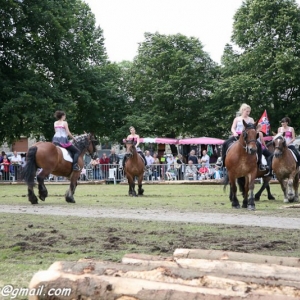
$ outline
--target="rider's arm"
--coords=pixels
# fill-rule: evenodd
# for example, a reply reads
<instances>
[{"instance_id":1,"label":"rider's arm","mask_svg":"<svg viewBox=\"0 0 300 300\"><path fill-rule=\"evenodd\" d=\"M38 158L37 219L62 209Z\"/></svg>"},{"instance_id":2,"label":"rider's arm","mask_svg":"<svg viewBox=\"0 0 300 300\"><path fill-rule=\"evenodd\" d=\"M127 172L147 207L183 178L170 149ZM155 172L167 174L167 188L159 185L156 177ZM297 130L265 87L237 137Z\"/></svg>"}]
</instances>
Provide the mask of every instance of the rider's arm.
<instances>
[{"instance_id":1,"label":"rider's arm","mask_svg":"<svg viewBox=\"0 0 300 300\"><path fill-rule=\"evenodd\" d=\"M295 140L295 132L293 127L290 127L292 134L292 138L289 144L292 144Z\"/></svg>"},{"instance_id":2,"label":"rider's arm","mask_svg":"<svg viewBox=\"0 0 300 300\"><path fill-rule=\"evenodd\" d=\"M135 146L138 147L140 142L140 138L139 135L136 135L137 141Z\"/></svg>"},{"instance_id":3,"label":"rider's arm","mask_svg":"<svg viewBox=\"0 0 300 300\"><path fill-rule=\"evenodd\" d=\"M66 130L66 132L70 138L74 139L74 138L70 131L69 132L68 124L65 120L64 122L64 126Z\"/></svg>"},{"instance_id":4,"label":"rider's arm","mask_svg":"<svg viewBox=\"0 0 300 300\"><path fill-rule=\"evenodd\" d=\"M231 131L233 135L234 136L238 136L238 132L237 134L236 130L238 118L236 117L233 122L231 129Z\"/></svg>"}]
</instances>

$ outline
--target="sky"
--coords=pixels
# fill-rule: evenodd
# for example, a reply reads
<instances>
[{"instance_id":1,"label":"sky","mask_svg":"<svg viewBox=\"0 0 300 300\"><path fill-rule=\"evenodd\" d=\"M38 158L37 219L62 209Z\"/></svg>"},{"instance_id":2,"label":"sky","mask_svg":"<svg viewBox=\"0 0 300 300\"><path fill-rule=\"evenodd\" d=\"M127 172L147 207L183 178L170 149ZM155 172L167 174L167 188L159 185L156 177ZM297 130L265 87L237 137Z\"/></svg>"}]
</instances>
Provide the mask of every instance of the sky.
<instances>
[{"instance_id":1,"label":"sky","mask_svg":"<svg viewBox=\"0 0 300 300\"><path fill-rule=\"evenodd\" d=\"M84 0L90 7L96 18L96 24L101 27L105 41L105 45L109 59L114 62L120 62L124 60L132 61L137 54L138 45L144 41L144 33L146 32L170 35L179 33L191 37L195 37L199 39L203 45L205 50L215 62L220 63L221 58L225 45L230 42L232 33L233 21L233 17L238 8L242 6L243 0ZM299 4L300 0L296 0Z\"/></svg>"}]
</instances>

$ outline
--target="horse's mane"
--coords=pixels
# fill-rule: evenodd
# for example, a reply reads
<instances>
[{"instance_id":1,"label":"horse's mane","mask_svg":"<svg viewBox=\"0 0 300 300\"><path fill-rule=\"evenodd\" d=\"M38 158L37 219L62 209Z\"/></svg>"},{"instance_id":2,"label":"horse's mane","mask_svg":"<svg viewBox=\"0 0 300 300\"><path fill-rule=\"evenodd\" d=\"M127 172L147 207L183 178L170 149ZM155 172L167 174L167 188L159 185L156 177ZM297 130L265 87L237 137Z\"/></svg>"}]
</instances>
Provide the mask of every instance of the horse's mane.
<instances>
[{"instance_id":1,"label":"horse's mane","mask_svg":"<svg viewBox=\"0 0 300 300\"><path fill-rule=\"evenodd\" d=\"M82 134L78 136L74 137L74 143L80 151L83 151L88 145L88 137L91 136L87 133L83 134Z\"/></svg>"}]
</instances>

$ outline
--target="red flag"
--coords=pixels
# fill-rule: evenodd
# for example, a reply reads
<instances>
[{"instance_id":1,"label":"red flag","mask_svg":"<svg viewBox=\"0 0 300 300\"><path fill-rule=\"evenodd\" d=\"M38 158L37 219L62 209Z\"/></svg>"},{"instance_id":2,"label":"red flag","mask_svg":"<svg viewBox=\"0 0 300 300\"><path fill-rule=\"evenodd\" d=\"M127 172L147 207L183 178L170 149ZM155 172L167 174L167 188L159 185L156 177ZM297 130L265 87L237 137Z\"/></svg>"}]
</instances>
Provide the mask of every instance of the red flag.
<instances>
[{"instance_id":1,"label":"red flag","mask_svg":"<svg viewBox=\"0 0 300 300\"><path fill-rule=\"evenodd\" d=\"M261 125L261 130L259 130L265 134L265 135L269 135L270 131L270 124L266 110L265 110L262 115L261 118L260 118L258 123L262 124Z\"/></svg>"}]
</instances>

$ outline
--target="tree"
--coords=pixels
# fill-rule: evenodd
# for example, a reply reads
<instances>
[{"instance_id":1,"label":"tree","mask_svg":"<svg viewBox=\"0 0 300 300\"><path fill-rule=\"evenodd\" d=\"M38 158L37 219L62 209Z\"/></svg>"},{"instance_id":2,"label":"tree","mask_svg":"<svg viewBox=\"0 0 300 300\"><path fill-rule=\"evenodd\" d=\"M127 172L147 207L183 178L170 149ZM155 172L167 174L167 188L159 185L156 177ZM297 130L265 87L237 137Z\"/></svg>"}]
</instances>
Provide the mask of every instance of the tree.
<instances>
[{"instance_id":1,"label":"tree","mask_svg":"<svg viewBox=\"0 0 300 300\"><path fill-rule=\"evenodd\" d=\"M128 91L130 98L129 106L131 112L126 118L127 123L126 128L133 124L137 129L139 133L145 136L158 136L175 137L179 135L205 135L209 129L208 121L206 118L206 106L211 94L213 90L213 80L216 70L216 65L204 51L201 42L195 38L189 38L180 34L166 36L168 35L145 33L145 41L140 44L137 57L134 59L132 67L129 69L128 86Z\"/></svg>"},{"instance_id":2,"label":"tree","mask_svg":"<svg viewBox=\"0 0 300 300\"><path fill-rule=\"evenodd\" d=\"M120 86L121 70L115 65L108 62L104 44L103 34L100 27L95 28L95 18L87 4L79 0L62 1L40 0L6 0L0 8L0 12L2 17L0 37L0 72L1 104L0 117L1 123L0 140L14 141L22 135L28 136L32 135L38 137L42 135L48 140L53 136L53 114L55 110L60 109L67 111L69 125L75 133L82 133L83 130L90 131L103 135L107 133L107 128L114 129L121 119L111 107L120 107L123 100L122 90Z\"/></svg>"},{"instance_id":3,"label":"tree","mask_svg":"<svg viewBox=\"0 0 300 300\"><path fill-rule=\"evenodd\" d=\"M261 116L262 112L267 109L271 124L276 131L277 125L273 124L284 116L288 116L292 118L295 128L300 128L300 121L297 117L299 113L300 87L299 77L300 73L300 11L294 0L246 0L235 14L234 19L232 42L240 48L240 53L234 52L232 46L227 45L223 58L222 78L219 82L214 97L222 103L222 111L231 112L231 119L241 103L246 102L252 107L252 114L256 120ZM221 121L223 127L228 126L228 118L224 117Z\"/></svg>"}]
</instances>

